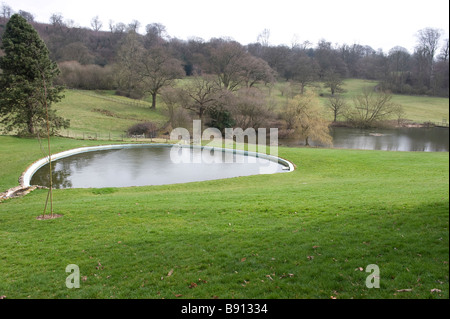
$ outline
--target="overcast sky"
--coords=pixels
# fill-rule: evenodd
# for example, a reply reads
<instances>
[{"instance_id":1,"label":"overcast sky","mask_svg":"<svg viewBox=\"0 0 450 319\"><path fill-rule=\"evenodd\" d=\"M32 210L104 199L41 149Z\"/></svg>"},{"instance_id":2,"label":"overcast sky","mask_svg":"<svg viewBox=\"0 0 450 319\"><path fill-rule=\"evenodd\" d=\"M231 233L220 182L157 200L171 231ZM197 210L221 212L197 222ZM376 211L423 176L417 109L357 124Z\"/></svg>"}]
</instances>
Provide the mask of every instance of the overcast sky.
<instances>
[{"instance_id":1,"label":"overcast sky","mask_svg":"<svg viewBox=\"0 0 450 319\"><path fill-rule=\"evenodd\" d=\"M258 36L265 28L270 30L270 45L286 44L290 46L295 38L297 42L311 41L315 46L320 39L324 39L335 44L355 44L368 45L375 49L382 49L387 53L393 46L402 46L412 52L416 42L415 34L418 30L428 27L443 29L443 39L449 36L449 0L305 0L157 0L127 0L123 1L109 0L0 0L8 5L16 12L23 10L33 14L36 21L48 23L51 13L61 13L65 20L71 19L79 26L90 27L90 22L93 17L98 15L103 24L103 29L107 31L110 20L127 24L136 19L143 25L140 32L144 33L145 25L152 23L164 24L170 36L185 40L191 37L200 37L207 41L213 37L230 37L243 44L256 42Z\"/></svg>"}]
</instances>

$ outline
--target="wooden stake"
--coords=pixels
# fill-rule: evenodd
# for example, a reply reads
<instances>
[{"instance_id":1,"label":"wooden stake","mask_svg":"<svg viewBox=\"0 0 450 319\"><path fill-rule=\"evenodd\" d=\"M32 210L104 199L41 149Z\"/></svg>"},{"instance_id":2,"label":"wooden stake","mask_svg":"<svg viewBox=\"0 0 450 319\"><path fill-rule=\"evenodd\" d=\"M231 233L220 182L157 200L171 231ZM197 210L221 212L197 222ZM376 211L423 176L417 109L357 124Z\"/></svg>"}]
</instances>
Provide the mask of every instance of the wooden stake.
<instances>
[{"instance_id":1,"label":"wooden stake","mask_svg":"<svg viewBox=\"0 0 450 319\"><path fill-rule=\"evenodd\" d=\"M50 204L51 218L53 218L53 204L52 183L52 175L51 154L50 140L49 125L49 116L48 112L47 95L47 91L46 84L44 76L43 75L44 95L44 102L46 110L46 116L47 132L48 150L49 156L48 154L49 168L49 174L50 184L49 193L47 194L47 198L44 210L43 217L45 217L45 213L46 211L49 198L50 196Z\"/></svg>"}]
</instances>

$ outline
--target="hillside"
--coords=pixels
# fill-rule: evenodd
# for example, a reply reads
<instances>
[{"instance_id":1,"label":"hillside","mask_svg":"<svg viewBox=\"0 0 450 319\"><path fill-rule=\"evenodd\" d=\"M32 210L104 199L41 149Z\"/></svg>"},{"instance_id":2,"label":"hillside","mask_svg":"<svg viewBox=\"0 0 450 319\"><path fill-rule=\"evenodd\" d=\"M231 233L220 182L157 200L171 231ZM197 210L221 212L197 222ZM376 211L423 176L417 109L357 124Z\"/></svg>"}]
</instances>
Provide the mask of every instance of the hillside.
<instances>
[{"instance_id":1,"label":"hillside","mask_svg":"<svg viewBox=\"0 0 450 319\"><path fill-rule=\"evenodd\" d=\"M161 128L167 122L167 118L164 114L163 110L159 107L155 112L149 109L151 104L147 102L127 98L114 95L112 92L104 91L102 92L94 91L66 90L64 99L59 103L54 105L59 115L71 120L71 127L67 130L60 131L61 135L75 138L90 137L95 137L99 139L107 139L111 136L112 139L121 139L129 127L139 122L151 121Z\"/></svg>"},{"instance_id":2,"label":"hillside","mask_svg":"<svg viewBox=\"0 0 450 319\"><path fill-rule=\"evenodd\" d=\"M127 129L138 122L149 121L154 122L159 128L165 125L168 119L163 101L158 101L158 108L154 111L150 110L151 102L131 99L114 95L114 91L95 91L65 90L65 99L54 106L58 114L71 120L71 128L62 131L60 135L80 138L94 137L101 139L109 139L110 135L112 139L120 139ZM434 122L440 122L444 119L449 119L448 98L416 96L394 95L393 100L404 107L406 119L414 122L421 123L429 121ZM360 93L364 87L373 87L377 85L377 81L368 81L355 79L345 80L343 88L347 91L343 95L350 100L352 96ZM272 94L276 99L277 103L283 103L285 99L278 89L272 89ZM321 97L322 104L326 109L328 101L328 97ZM327 92L323 88L321 92ZM330 112L330 120L333 117Z\"/></svg>"},{"instance_id":3,"label":"hillside","mask_svg":"<svg viewBox=\"0 0 450 319\"><path fill-rule=\"evenodd\" d=\"M405 111L404 118L410 121L419 123L430 122L442 122L445 118L449 123L449 98L441 97L422 96L414 95L409 95L393 94L393 102L397 103L403 106ZM356 79L348 79L344 81L343 89L346 91L342 95L350 100L354 96L361 93L363 89L367 87L372 88L376 87L379 83L377 81ZM323 106L327 108L328 99L325 97L321 99ZM322 88L320 92L329 95L329 89L328 91Z\"/></svg>"}]
</instances>

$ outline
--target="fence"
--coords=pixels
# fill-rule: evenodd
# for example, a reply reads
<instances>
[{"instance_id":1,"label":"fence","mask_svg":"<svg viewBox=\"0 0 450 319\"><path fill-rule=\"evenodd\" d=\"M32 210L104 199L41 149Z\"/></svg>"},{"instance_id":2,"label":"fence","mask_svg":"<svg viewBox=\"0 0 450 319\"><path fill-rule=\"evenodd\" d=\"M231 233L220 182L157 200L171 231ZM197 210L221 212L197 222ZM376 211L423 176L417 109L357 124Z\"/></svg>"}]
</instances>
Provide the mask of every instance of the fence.
<instances>
[{"instance_id":1,"label":"fence","mask_svg":"<svg viewBox=\"0 0 450 319\"><path fill-rule=\"evenodd\" d=\"M58 132L58 136L82 140L92 140L111 141L132 142L130 141L143 142L152 142L165 143L169 141L169 136L167 135L154 136L136 135L131 135L131 136L126 133L119 133L109 132L109 133L73 131L69 130L62 130Z\"/></svg>"},{"instance_id":2,"label":"fence","mask_svg":"<svg viewBox=\"0 0 450 319\"><path fill-rule=\"evenodd\" d=\"M422 123L423 126L428 127L440 127L449 128L449 123L447 121L439 122L435 122L430 121Z\"/></svg>"},{"instance_id":3,"label":"fence","mask_svg":"<svg viewBox=\"0 0 450 319\"><path fill-rule=\"evenodd\" d=\"M134 100L130 99L126 100L109 96L93 93L89 91L85 91L74 89L70 89L79 94L91 97L97 98L116 103L129 106L146 107L150 107L151 103L140 100Z\"/></svg>"}]
</instances>

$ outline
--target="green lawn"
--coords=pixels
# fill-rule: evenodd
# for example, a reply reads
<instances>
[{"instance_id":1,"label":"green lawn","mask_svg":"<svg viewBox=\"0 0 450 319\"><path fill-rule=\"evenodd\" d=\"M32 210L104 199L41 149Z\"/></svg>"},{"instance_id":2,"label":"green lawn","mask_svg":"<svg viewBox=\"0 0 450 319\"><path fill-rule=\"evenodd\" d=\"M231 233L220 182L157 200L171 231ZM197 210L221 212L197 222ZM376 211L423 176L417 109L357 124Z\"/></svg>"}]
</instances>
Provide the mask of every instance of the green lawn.
<instances>
[{"instance_id":1,"label":"green lawn","mask_svg":"<svg viewBox=\"0 0 450 319\"><path fill-rule=\"evenodd\" d=\"M405 113L404 118L416 122L421 123L430 121L433 122L442 122L445 118L448 124L449 120L449 98L406 95L394 94L392 101L403 106ZM373 81L356 79L348 79L344 81L343 89L346 91L342 95L347 98L350 104L353 96L361 93L365 87L371 88L375 87L378 83L377 81ZM321 98L323 106L327 108L328 99L327 97ZM321 88L320 92L328 95L330 94L329 90Z\"/></svg>"},{"instance_id":2,"label":"green lawn","mask_svg":"<svg viewBox=\"0 0 450 319\"><path fill-rule=\"evenodd\" d=\"M414 121L421 122L443 122L444 118L447 123L449 123L449 99L447 98L420 96L394 95L393 101L404 106L405 114L405 118L410 119Z\"/></svg>"},{"instance_id":3,"label":"green lawn","mask_svg":"<svg viewBox=\"0 0 450 319\"><path fill-rule=\"evenodd\" d=\"M150 109L151 104L141 101L134 105L130 104L135 101L124 97L115 96L112 92L107 91L103 92L66 90L65 97L61 102L54 105L59 115L71 120L71 127L67 130L62 130L61 135L80 138L85 134L85 138L99 134L98 138L107 138L110 134L116 139L122 135L131 126L141 121L151 121L161 127L166 123L167 119L161 107L154 111Z\"/></svg>"},{"instance_id":4,"label":"green lawn","mask_svg":"<svg viewBox=\"0 0 450 319\"><path fill-rule=\"evenodd\" d=\"M279 148L279 155L295 163L298 167L294 173L254 176L176 185L114 189L71 189L54 191L55 213L62 214L62 218L43 221L35 220L43 211L47 190L37 190L22 198L7 200L0 204L0 294L10 298L293 298L449 298L449 153L439 153L366 151L302 148ZM37 140L0 136L0 190L15 186L22 171L42 155ZM65 267L70 264L79 265L82 278L80 289L67 289ZM54 152L100 142L53 138L52 143ZM367 289L365 269L371 263L380 267L380 288Z\"/></svg>"}]
</instances>

